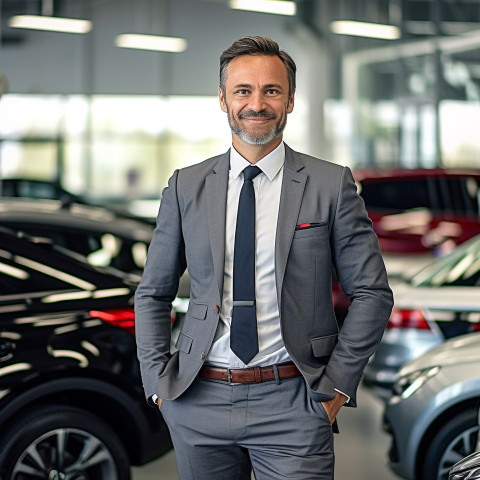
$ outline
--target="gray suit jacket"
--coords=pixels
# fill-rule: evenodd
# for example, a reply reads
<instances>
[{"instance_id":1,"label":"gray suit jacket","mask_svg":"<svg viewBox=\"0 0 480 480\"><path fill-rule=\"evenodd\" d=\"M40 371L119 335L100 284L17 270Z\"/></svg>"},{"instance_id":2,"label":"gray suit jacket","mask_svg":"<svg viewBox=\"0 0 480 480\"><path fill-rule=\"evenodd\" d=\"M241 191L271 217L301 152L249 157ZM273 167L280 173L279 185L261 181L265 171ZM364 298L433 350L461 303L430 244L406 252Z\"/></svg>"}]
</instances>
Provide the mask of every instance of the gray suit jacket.
<instances>
[{"instance_id":1,"label":"gray suit jacket","mask_svg":"<svg viewBox=\"0 0 480 480\"><path fill-rule=\"evenodd\" d=\"M356 390L367 362L381 340L393 301L377 240L349 169L296 152L285 145L286 154L276 237L275 258L276 278L282 333L286 348L303 375L310 394L316 402L334 398L335 388L351 396L350 406L356 406ZM226 206L229 166L229 152L175 172L164 191L145 270L135 298L137 346L145 392L148 399L155 393L165 399L175 399L185 391L197 375L211 346L219 320L219 306L222 300L224 269ZM177 292L179 280L187 265L191 281L190 304L176 346L178 351L170 355L170 309ZM339 331L332 304L332 273L334 268L345 292L352 301L347 317ZM312 228L302 229L295 228L302 223L317 224Z\"/></svg>"}]
</instances>

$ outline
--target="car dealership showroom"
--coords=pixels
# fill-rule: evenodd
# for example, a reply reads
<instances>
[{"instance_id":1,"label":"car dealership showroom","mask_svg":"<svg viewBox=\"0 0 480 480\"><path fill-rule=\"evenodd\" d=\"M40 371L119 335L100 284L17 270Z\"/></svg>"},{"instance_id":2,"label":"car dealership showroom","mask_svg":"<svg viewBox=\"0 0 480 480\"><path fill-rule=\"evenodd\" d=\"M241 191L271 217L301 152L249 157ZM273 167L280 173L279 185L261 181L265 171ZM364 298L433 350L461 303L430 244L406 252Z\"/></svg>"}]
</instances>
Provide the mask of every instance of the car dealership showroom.
<instances>
[{"instance_id":1,"label":"car dealership showroom","mask_svg":"<svg viewBox=\"0 0 480 480\"><path fill-rule=\"evenodd\" d=\"M241 141L231 109L243 100L255 114L254 100L228 96L257 94L255 83L242 82L229 94L229 63L219 91L219 60L223 51L242 36L270 37L294 59L297 68L294 108L286 94L288 119L282 138L291 149L351 169L365 222L376 235L395 303L376 347L366 357L353 408L341 407L335 422L341 432L333 435L336 480L480 480L480 0L0 0L0 480L189 480L194 476L180 475L177 466L188 462L180 448L174 450L168 425L142 382L135 326L135 294L144 271L164 189L176 171L224 153ZM203 188L195 196L178 193L183 225L168 224L181 238L156 265L174 265L162 279L172 276L176 294L157 300L165 303L166 359L186 364L189 351L196 352L190 316L203 328L214 318L189 300L198 297L201 283L196 266L189 276L187 259L212 264L213 253L187 239L187 223L204 201ZM336 268L347 263L335 249L337 239L348 235L348 225L321 244L331 245L332 271L315 257L313 269L328 268L327 300L340 346L343 333L352 329L359 295L352 293L350 277ZM281 86L267 82L259 109L266 120ZM258 480L308 477L256 471L254 462L246 474ZM199 224L198 242L223 219L210 215ZM327 370L336 353L335 342L329 351L316 354ZM293 225L305 238L315 225L298 220ZM161 220L155 234L164 239L174 237ZM186 252L174 262L178 243ZM228 388L236 389L228 367ZM219 473L211 480L235 480ZM280 382L276 364L271 382ZM201 362L214 357L204 350ZM292 361L299 376L306 373ZM252 75L263 79L259 67ZM328 209L318 201L317 211ZM204 282L214 274L203 272Z\"/></svg>"}]
</instances>

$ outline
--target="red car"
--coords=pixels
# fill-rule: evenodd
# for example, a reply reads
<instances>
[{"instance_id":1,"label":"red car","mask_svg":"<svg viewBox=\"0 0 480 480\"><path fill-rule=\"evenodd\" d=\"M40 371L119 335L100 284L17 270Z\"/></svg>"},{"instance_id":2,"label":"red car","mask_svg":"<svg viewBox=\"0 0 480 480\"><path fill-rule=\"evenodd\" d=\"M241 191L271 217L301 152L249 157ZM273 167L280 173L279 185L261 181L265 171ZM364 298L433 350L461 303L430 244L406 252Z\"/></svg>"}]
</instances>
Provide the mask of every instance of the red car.
<instances>
[{"instance_id":1,"label":"red car","mask_svg":"<svg viewBox=\"0 0 480 480\"><path fill-rule=\"evenodd\" d=\"M359 193L364 200L368 214L371 219L387 264L387 270L392 277L416 272L421 266L432 261L432 256L440 256L452 250L457 245L480 233L479 205L480 201L480 169L399 169L358 169L353 172ZM337 318L342 322L348 310L350 302L338 284L334 281L333 296ZM399 257L393 254L415 254Z\"/></svg>"},{"instance_id":2,"label":"red car","mask_svg":"<svg viewBox=\"0 0 480 480\"><path fill-rule=\"evenodd\" d=\"M480 170L470 169L359 169L353 172L359 193L363 198L374 229L379 239L380 247L384 253L424 253L428 252L443 253L450 250L455 246L480 233L479 205L480 201Z\"/></svg>"}]
</instances>

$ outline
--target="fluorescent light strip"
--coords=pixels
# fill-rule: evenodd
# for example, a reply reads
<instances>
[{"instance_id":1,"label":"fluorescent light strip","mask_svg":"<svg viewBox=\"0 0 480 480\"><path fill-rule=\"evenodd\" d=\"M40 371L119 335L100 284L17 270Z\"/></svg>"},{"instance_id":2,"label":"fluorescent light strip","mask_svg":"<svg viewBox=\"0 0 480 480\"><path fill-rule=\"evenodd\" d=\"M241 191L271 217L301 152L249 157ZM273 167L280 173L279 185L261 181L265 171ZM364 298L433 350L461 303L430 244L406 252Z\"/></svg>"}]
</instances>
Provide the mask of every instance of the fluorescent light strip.
<instances>
[{"instance_id":1,"label":"fluorescent light strip","mask_svg":"<svg viewBox=\"0 0 480 480\"><path fill-rule=\"evenodd\" d=\"M78 367L83 368L87 367L89 364L88 360L86 356L78 352L71 350L52 349L48 353L55 358L70 358L79 362Z\"/></svg>"},{"instance_id":2,"label":"fluorescent light strip","mask_svg":"<svg viewBox=\"0 0 480 480\"><path fill-rule=\"evenodd\" d=\"M185 51L188 45L186 40L182 38L140 34L121 34L116 37L115 43L117 47L127 48L169 52L178 53Z\"/></svg>"},{"instance_id":3,"label":"fluorescent light strip","mask_svg":"<svg viewBox=\"0 0 480 480\"><path fill-rule=\"evenodd\" d=\"M330 27L333 33L347 35L367 37L371 38L388 39L390 40L399 39L401 35L398 27L392 25L388 25L351 21L335 21L330 23Z\"/></svg>"},{"instance_id":4,"label":"fluorescent light strip","mask_svg":"<svg viewBox=\"0 0 480 480\"><path fill-rule=\"evenodd\" d=\"M92 27L92 22L88 20L68 18L55 17L32 15L19 15L11 18L9 22L10 27L17 28L41 30L69 33L76 33L81 34L88 33Z\"/></svg>"},{"instance_id":5,"label":"fluorescent light strip","mask_svg":"<svg viewBox=\"0 0 480 480\"><path fill-rule=\"evenodd\" d=\"M30 370L33 366L29 363L18 363L2 368L0 368L0 377L10 374L16 373L21 371Z\"/></svg>"},{"instance_id":6,"label":"fluorescent light strip","mask_svg":"<svg viewBox=\"0 0 480 480\"><path fill-rule=\"evenodd\" d=\"M290 1L268 0L230 0L229 4L230 8L234 9L258 12L281 15L294 16L296 13L296 6L295 2Z\"/></svg>"},{"instance_id":7,"label":"fluorescent light strip","mask_svg":"<svg viewBox=\"0 0 480 480\"><path fill-rule=\"evenodd\" d=\"M117 288L113 289L108 289L96 290L93 294L93 298L106 298L116 296L128 295L128 294L132 292L127 288Z\"/></svg>"},{"instance_id":8,"label":"fluorescent light strip","mask_svg":"<svg viewBox=\"0 0 480 480\"><path fill-rule=\"evenodd\" d=\"M20 264L37 271L41 273L52 277L64 282L75 286L81 289L88 290L93 290L97 287L95 285L89 282L83 280L79 278L56 269L27 258L19 256L15 256L15 260Z\"/></svg>"},{"instance_id":9,"label":"fluorescent light strip","mask_svg":"<svg viewBox=\"0 0 480 480\"><path fill-rule=\"evenodd\" d=\"M16 305L12 305L1 307L0 308L0 313L6 313L22 311L26 310L27 306L24 304L20 304Z\"/></svg>"},{"instance_id":10,"label":"fluorescent light strip","mask_svg":"<svg viewBox=\"0 0 480 480\"><path fill-rule=\"evenodd\" d=\"M29 274L23 270L19 269L15 267L4 264L0 262L0 272L21 280L26 280L29 278Z\"/></svg>"},{"instance_id":11,"label":"fluorescent light strip","mask_svg":"<svg viewBox=\"0 0 480 480\"><path fill-rule=\"evenodd\" d=\"M68 301L79 300L93 297L91 291L86 291L82 290L84 291L71 292L54 294L46 296L42 299L42 303L55 303L63 301Z\"/></svg>"}]
</instances>

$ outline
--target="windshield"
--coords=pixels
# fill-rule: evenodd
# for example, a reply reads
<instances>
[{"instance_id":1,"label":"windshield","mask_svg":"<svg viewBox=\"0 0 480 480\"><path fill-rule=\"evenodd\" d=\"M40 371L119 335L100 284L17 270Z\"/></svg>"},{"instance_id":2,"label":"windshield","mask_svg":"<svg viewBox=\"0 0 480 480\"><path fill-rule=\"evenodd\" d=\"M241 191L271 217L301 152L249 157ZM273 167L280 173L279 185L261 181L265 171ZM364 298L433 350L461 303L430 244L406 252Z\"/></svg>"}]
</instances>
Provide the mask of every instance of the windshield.
<instances>
[{"instance_id":1,"label":"windshield","mask_svg":"<svg viewBox=\"0 0 480 480\"><path fill-rule=\"evenodd\" d=\"M451 253L428 266L412 277L411 282L413 286L427 286L431 287L450 286L471 286L480 285L480 235L459 246Z\"/></svg>"}]
</instances>

